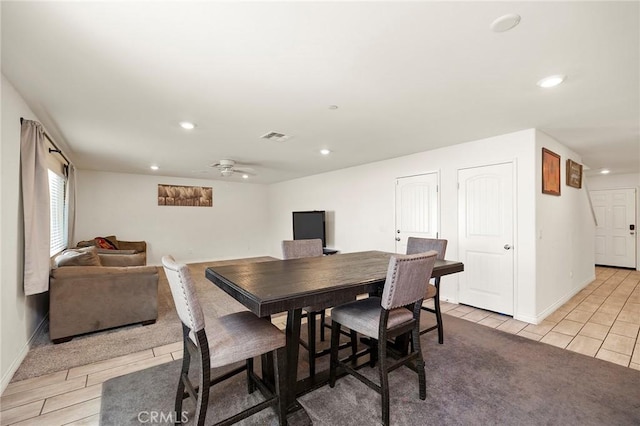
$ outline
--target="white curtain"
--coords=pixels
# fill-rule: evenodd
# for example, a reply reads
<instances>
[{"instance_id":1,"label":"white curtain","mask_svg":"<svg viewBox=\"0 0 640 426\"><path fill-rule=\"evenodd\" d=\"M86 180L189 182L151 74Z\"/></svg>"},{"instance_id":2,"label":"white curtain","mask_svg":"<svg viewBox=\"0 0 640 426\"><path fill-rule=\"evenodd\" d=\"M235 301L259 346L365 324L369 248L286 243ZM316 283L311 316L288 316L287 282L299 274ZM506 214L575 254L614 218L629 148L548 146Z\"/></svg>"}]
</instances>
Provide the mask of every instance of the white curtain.
<instances>
[{"instance_id":1,"label":"white curtain","mask_svg":"<svg viewBox=\"0 0 640 426\"><path fill-rule=\"evenodd\" d=\"M66 202L65 204L66 210L68 243L67 247L72 247L75 242L75 232L74 234L75 226L76 204L76 172L73 164L68 164L67 169L66 196L65 197Z\"/></svg>"},{"instance_id":2,"label":"white curtain","mask_svg":"<svg viewBox=\"0 0 640 426\"><path fill-rule=\"evenodd\" d=\"M23 120L21 130L21 179L23 203L24 229L24 287L25 295L32 295L48 291L50 263L50 217L48 171L46 160L48 152L45 133L40 123L29 120Z\"/></svg>"}]
</instances>

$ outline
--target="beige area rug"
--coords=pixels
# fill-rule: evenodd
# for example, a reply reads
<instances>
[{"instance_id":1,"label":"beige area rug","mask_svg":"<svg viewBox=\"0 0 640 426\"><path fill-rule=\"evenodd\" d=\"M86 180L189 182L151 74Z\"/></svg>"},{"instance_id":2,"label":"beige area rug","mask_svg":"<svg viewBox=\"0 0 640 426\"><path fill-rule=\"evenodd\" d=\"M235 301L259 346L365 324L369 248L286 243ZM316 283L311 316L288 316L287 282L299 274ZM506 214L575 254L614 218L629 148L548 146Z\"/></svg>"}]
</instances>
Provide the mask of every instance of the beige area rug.
<instances>
[{"instance_id":1,"label":"beige area rug","mask_svg":"<svg viewBox=\"0 0 640 426\"><path fill-rule=\"evenodd\" d=\"M158 314L158 318L155 324L147 326L133 325L74 337L71 341L55 345L49 339L48 323L44 326L36 337L26 357L14 375L11 382L18 381L88 364L181 341L181 324L176 313L168 283L163 270L159 267ZM203 309L207 315L218 316L245 309L242 305L205 278L205 269L210 266L219 266L236 263L272 261L276 259L269 257L254 258L206 262L189 265ZM225 303L220 303L221 298L227 299Z\"/></svg>"}]
</instances>

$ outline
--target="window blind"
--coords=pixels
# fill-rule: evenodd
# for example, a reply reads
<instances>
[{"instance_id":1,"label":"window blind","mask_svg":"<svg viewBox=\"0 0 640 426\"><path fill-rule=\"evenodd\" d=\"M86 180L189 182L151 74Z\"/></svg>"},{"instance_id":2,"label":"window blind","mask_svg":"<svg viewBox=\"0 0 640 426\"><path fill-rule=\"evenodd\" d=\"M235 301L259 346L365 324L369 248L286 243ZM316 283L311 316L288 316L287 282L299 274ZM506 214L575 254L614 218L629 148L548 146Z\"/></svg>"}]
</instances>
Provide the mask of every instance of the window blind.
<instances>
[{"instance_id":1,"label":"window blind","mask_svg":"<svg viewBox=\"0 0 640 426\"><path fill-rule=\"evenodd\" d=\"M54 172L48 169L50 200L50 255L52 256L58 253L67 247L67 238L65 214L65 178Z\"/></svg>"}]
</instances>

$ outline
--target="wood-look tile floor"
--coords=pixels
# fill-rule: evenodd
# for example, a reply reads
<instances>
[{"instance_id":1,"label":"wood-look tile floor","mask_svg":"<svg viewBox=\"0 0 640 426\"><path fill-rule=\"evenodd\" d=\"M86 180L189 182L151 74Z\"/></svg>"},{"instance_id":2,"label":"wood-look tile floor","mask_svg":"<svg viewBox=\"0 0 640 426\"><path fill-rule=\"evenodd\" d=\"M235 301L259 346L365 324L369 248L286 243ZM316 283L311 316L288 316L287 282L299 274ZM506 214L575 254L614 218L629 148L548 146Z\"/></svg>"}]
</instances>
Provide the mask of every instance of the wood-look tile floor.
<instances>
[{"instance_id":1,"label":"wood-look tile floor","mask_svg":"<svg viewBox=\"0 0 640 426\"><path fill-rule=\"evenodd\" d=\"M597 267L595 280L537 326L515 320L510 317L467 306L445 303L441 305L443 312L480 324L635 369L640 370L640 344L638 340L640 325L640 272L613 268ZM102 384L108 379L181 358L182 354L181 342L171 344L22 381L10 383L0 398L0 425L98 425ZM272 320L279 328L284 328L287 315L279 315Z\"/></svg>"}]
</instances>

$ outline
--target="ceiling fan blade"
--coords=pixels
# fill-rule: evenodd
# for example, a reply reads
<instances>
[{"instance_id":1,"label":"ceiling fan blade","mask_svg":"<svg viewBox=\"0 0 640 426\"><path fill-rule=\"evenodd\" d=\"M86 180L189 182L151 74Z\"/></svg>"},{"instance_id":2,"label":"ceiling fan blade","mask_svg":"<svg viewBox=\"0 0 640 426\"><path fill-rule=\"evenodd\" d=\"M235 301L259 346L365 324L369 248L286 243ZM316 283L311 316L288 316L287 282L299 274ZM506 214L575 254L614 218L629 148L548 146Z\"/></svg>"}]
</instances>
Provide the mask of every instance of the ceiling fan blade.
<instances>
[{"instance_id":1,"label":"ceiling fan blade","mask_svg":"<svg viewBox=\"0 0 640 426\"><path fill-rule=\"evenodd\" d=\"M254 174L255 174L255 170L253 168L247 167L234 167L233 170L239 173Z\"/></svg>"}]
</instances>

